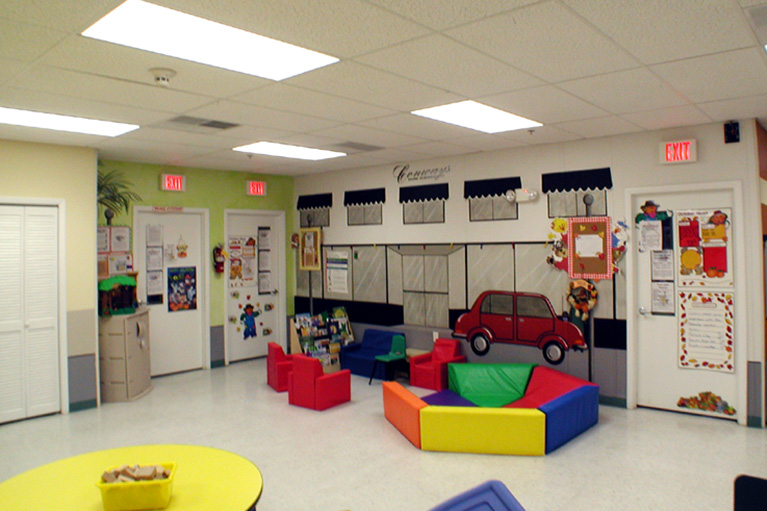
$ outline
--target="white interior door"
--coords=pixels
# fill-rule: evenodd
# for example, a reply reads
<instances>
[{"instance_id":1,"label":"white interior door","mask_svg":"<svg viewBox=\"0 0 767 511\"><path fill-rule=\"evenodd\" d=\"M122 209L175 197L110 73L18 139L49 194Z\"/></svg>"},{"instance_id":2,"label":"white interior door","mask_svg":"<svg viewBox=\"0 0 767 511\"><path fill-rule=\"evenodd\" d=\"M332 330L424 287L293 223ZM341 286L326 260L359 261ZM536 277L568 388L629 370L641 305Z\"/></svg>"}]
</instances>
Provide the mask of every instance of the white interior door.
<instances>
[{"instance_id":1,"label":"white interior door","mask_svg":"<svg viewBox=\"0 0 767 511\"><path fill-rule=\"evenodd\" d=\"M208 305L207 300L208 229L207 210L160 211L150 208L134 208L134 219L133 248L135 267L138 272L137 283L138 298L148 306L151 336L151 374L154 376L208 367L209 359Z\"/></svg>"},{"instance_id":2,"label":"white interior door","mask_svg":"<svg viewBox=\"0 0 767 511\"><path fill-rule=\"evenodd\" d=\"M0 423L61 411L60 375L59 326L58 210L56 206L0 206Z\"/></svg>"},{"instance_id":3,"label":"white interior door","mask_svg":"<svg viewBox=\"0 0 767 511\"><path fill-rule=\"evenodd\" d=\"M639 250L644 241L651 244L653 231L643 231L635 224L632 234L628 292L629 378L629 406L635 386L635 405L739 420L746 415L746 399L739 381L744 377L746 370L745 320L743 315L745 291L732 254L743 244L735 234L736 229L731 229L730 248L726 261L729 275L725 278L714 277L706 280L697 270L705 271L702 256L700 267L694 271L687 267L683 255L686 249L682 240L685 229L682 222L682 212L724 209L730 213L729 223L741 222L740 204L734 188L716 184L700 190L686 190L675 188L633 193L627 190L627 203L631 204L632 215L637 215L647 200L659 204L659 211L673 212L673 252L659 253L649 249ZM699 350L705 344L727 350L726 336L731 334L732 343L729 348L734 349L733 370L710 369L700 364L695 355L690 355L692 347ZM691 308L712 298L716 299L731 296L734 302L718 309L713 302L693 314ZM702 255L706 249L705 243L697 242ZM724 334L730 324L735 333ZM668 308L663 315L664 303L668 303Z\"/></svg>"},{"instance_id":4,"label":"white interior door","mask_svg":"<svg viewBox=\"0 0 767 511\"><path fill-rule=\"evenodd\" d=\"M267 355L267 342L275 342L286 347L285 310L285 274L284 237L285 227L284 212L240 210L227 210L225 214L226 248L229 256L225 269L225 299L227 315L225 331L226 363Z\"/></svg>"}]
</instances>

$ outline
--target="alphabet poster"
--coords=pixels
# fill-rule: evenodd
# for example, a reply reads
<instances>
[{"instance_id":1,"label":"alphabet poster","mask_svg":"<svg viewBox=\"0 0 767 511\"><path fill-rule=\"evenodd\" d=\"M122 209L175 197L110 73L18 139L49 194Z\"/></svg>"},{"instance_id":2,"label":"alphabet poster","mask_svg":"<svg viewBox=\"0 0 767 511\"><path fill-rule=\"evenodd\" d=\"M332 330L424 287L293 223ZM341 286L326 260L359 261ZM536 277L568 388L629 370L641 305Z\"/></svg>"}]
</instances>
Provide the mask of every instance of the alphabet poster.
<instances>
[{"instance_id":1,"label":"alphabet poster","mask_svg":"<svg viewBox=\"0 0 767 511\"><path fill-rule=\"evenodd\" d=\"M677 281L679 286L733 287L731 232L730 216L732 211L728 208L678 211L674 213L677 235L676 255L678 272Z\"/></svg>"},{"instance_id":2,"label":"alphabet poster","mask_svg":"<svg viewBox=\"0 0 767 511\"><path fill-rule=\"evenodd\" d=\"M679 296L679 366L683 368L696 369L704 369L730 373L734 372L733 297L732 293L700 292L680 291Z\"/></svg>"}]
</instances>

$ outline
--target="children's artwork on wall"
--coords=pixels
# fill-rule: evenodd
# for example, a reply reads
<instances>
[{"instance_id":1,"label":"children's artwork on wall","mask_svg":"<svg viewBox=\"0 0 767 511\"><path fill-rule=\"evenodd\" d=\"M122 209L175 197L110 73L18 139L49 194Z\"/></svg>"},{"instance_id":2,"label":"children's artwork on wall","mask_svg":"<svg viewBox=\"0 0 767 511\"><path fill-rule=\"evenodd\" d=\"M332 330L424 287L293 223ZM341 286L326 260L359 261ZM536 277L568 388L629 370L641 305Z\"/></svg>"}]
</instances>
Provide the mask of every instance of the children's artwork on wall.
<instances>
[{"instance_id":1,"label":"children's artwork on wall","mask_svg":"<svg viewBox=\"0 0 767 511\"><path fill-rule=\"evenodd\" d=\"M228 252L230 264L229 279L229 287L239 287L253 285L257 275L256 246L256 236L230 236L228 242Z\"/></svg>"},{"instance_id":2,"label":"children's artwork on wall","mask_svg":"<svg viewBox=\"0 0 767 511\"><path fill-rule=\"evenodd\" d=\"M614 270L612 258L612 233L610 217L577 217L568 219L567 243L568 257L568 276L572 279L586 279L599 280L611 278Z\"/></svg>"},{"instance_id":3,"label":"children's artwork on wall","mask_svg":"<svg viewBox=\"0 0 767 511\"><path fill-rule=\"evenodd\" d=\"M675 212L676 230L678 237L677 255L678 259L678 269L677 280L679 286L702 286L732 288L733 278L731 267L732 254L731 240L731 227L729 219L732 211L728 208L721 209L687 210Z\"/></svg>"},{"instance_id":4,"label":"children's artwork on wall","mask_svg":"<svg viewBox=\"0 0 767 511\"><path fill-rule=\"evenodd\" d=\"M177 267L173 268L168 268L168 311L173 312L185 310L193 310L197 308L196 267Z\"/></svg>"},{"instance_id":5,"label":"children's artwork on wall","mask_svg":"<svg viewBox=\"0 0 767 511\"><path fill-rule=\"evenodd\" d=\"M664 233L664 224L670 221L672 214L667 211L659 211L659 204L651 200L647 200L640 208L642 213L636 214L635 221L639 228L638 247L640 253L649 250L653 251L661 250L666 246L670 246L670 241L666 240L667 236Z\"/></svg>"},{"instance_id":6,"label":"children's artwork on wall","mask_svg":"<svg viewBox=\"0 0 767 511\"><path fill-rule=\"evenodd\" d=\"M736 410L718 395L708 391L703 391L696 396L684 397L680 397L677 403L677 407L688 409L699 410L707 412L723 414L728 416L735 415Z\"/></svg>"},{"instance_id":7,"label":"children's artwork on wall","mask_svg":"<svg viewBox=\"0 0 767 511\"><path fill-rule=\"evenodd\" d=\"M548 240L547 245L551 243L552 254L546 257L546 262L558 269L566 271L568 266L567 232L568 226L567 220L562 218L555 218L551 223L551 230L548 236Z\"/></svg>"},{"instance_id":8,"label":"children's artwork on wall","mask_svg":"<svg viewBox=\"0 0 767 511\"><path fill-rule=\"evenodd\" d=\"M257 330L256 319L262 312L261 308L257 308L253 304L247 303L242 309L243 311L239 318L240 322L243 326L243 340L247 340L249 338L257 338Z\"/></svg>"},{"instance_id":9,"label":"children's artwork on wall","mask_svg":"<svg viewBox=\"0 0 767 511\"><path fill-rule=\"evenodd\" d=\"M704 369L730 373L734 372L734 341L733 328L734 324L733 297L732 293L692 291L680 291L678 295L679 299L678 311L679 325L679 367L691 369Z\"/></svg>"},{"instance_id":10,"label":"children's artwork on wall","mask_svg":"<svg viewBox=\"0 0 767 511\"><path fill-rule=\"evenodd\" d=\"M299 270L318 271L321 269L320 257L321 249L321 232L319 228L301 228L300 233L299 260Z\"/></svg>"}]
</instances>

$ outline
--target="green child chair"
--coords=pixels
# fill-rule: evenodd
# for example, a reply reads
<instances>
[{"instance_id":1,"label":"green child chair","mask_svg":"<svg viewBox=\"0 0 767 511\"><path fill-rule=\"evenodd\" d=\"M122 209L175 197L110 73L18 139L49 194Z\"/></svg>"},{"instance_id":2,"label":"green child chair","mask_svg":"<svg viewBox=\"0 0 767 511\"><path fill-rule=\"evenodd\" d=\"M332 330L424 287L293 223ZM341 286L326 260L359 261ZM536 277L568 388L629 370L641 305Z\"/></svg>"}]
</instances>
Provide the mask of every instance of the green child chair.
<instances>
[{"instance_id":1,"label":"green child chair","mask_svg":"<svg viewBox=\"0 0 767 511\"><path fill-rule=\"evenodd\" d=\"M394 365L399 364L406 364L406 348L405 337L401 335L393 335L390 351L388 354L378 355L375 358L373 367L369 381L369 385L371 384L378 362L385 364L385 379L390 381L390 374L393 374Z\"/></svg>"}]
</instances>

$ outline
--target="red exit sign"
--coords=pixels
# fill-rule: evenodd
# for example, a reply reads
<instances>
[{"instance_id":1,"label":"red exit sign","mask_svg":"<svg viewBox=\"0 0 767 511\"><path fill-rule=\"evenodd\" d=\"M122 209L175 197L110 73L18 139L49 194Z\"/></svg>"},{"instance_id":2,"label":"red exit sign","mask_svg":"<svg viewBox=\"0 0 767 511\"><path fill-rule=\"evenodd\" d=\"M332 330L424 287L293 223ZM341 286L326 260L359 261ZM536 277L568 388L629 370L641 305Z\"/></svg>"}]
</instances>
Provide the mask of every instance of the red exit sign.
<instances>
[{"instance_id":1,"label":"red exit sign","mask_svg":"<svg viewBox=\"0 0 767 511\"><path fill-rule=\"evenodd\" d=\"M661 143L660 150L660 160L662 164L670 164L694 162L697 161L697 147L696 140L681 140Z\"/></svg>"},{"instance_id":2,"label":"red exit sign","mask_svg":"<svg viewBox=\"0 0 767 511\"><path fill-rule=\"evenodd\" d=\"M162 190L167 191L178 191L182 192L185 191L185 176L179 175L163 174L161 178L161 186Z\"/></svg>"},{"instance_id":3,"label":"red exit sign","mask_svg":"<svg viewBox=\"0 0 767 511\"><path fill-rule=\"evenodd\" d=\"M246 194L253 196L266 196L266 182L254 181L248 181L246 184Z\"/></svg>"}]
</instances>

